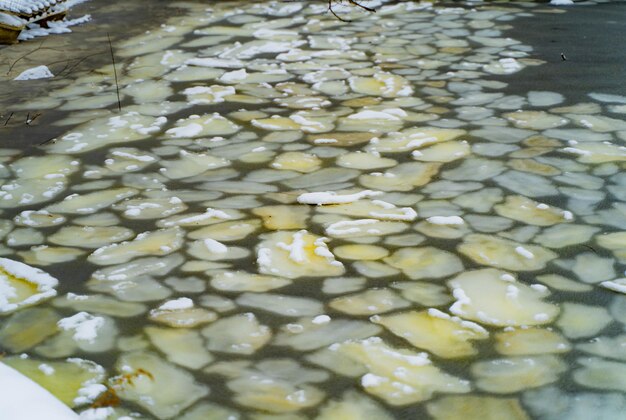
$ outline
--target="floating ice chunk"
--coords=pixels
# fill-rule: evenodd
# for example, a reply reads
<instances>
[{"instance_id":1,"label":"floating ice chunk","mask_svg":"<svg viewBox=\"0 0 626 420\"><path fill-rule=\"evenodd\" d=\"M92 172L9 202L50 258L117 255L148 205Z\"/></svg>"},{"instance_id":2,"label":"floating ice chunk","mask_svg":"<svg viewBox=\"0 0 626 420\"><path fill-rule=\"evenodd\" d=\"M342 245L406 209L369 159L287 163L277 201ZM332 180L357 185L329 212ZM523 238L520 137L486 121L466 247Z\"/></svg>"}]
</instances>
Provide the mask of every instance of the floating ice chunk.
<instances>
[{"instance_id":1,"label":"floating ice chunk","mask_svg":"<svg viewBox=\"0 0 626 420\"><path fill-rule=\"evenodd\" d=\"M393 416L388 412L379 404L372 399L354 391L347 391L342 395L341 400L332 400L322 407L316 420L358 419L369 418L380 420L392 420Z\"/></svg>"},{"instance_id":2,"label":"floating ice chunk","mask_svg":"<svg viewBox=\"0 0 626 420\"><path fill-rule=\"evenodd\" d=\"M378 326L364 321L341 319L332 319L328 322L322 323L312 323L313 318L299 319L297 324L289 324L285 325L277 336L275 342L276 345L287 346L299 351L306 351L324 347L351 339L357 339L366 338L379 333L382 329Z\"/></svg>"},{"instance_id":3,"label":"floating ice chunk","mask_svg":"<svg viewBox=\"0 0 626 420\"><path fill-rule=\"evenodd\" d=\"M482 269L463 273L448 282L456 301L450 308L451 312L461 317L489 325L504 326L537 325L548 323L556 317L559 312L558 306L543 302L546 292L540 292L522 283L506 281L502 277L503 272L493 269Z\"/></svg>"},{"instance_id":4,"label":"floating ice chunk","mask_svg":"<svg viewBox=\"0 0 626 420\"><path fill-rule=\"evenodd\" d=\"M578 391L569 393L563 392L561 387L557 385L526 391L523 395L523 401L530 412L536 417L555 419L564 418L575 420L584 420L592 417L605 420L611 420L621 415L626 408L626 397L621 393L604 391L595 393ZM602 373L598 378L603 377Z\"/></svg>"},{"instance_id":5,"label":"floating ice chunk","mask_svg":"<svg viewBox=\"0 0 626 420\"><path fill-rule=\"evenodd\" d=\"M560 94L555 92L545 91L530 91L528 94L528 100L531 105L535 107L540 107L551 106L556 105L564 101L564 97Z\"/></svg>"},{"instance_id":6,"label":"floating ice chunk","mask_svg":"<svg viewBox=\"0 0 626 420\"><path fill-rule=\"evenodd\" d=\"M262 274L272 274L290 278L295 278L303 276L332 276L344 274L345 269L342 263L336 260L326 244L327 239L311 234L305 230L294 232L278 232L265 235L263 240L257 248L257 263Z\"/></svg>"},{"instance_id":7,"label":"floating ice chunk","mask_svg":"<svg viewBox=\"0 0 626 420\"><path fill-rule=\"evenodd\" d=\"M284 295L265 293L261 294L255 293L243 293L236 299L236 303L241 306L245 306L260 310L267 311L285 316L291 317L312 316L317 315L322 313L324 308L321 303L313 299Z\"/></svg>"},{"instance_id":8,"label":"floating ice chunk","mask_svg":"<svg viewBox=\"0 0 626 420\"><path fill-rule=\"evenodd\" d=\"M127 228L116 226L85 226L81 227L75 226L65 226L47 238L50 243L67 246L72 246L82 248L97 248L108 245L112 243L129 239L134 236L134 232Z\"/></svg>"},{"instance_id":9,"label":"floating ice chunk","mask_svg":"<svg viewBox=\"0 0 626 420\"><path fill-rule=\"evenodd\" d=\"M333 299L328 305L338 311L352 315L374 315L410 306L409 302L397 295L395 291L383 287L378 289L371 289L351 295L344 296Z\"/></svg>"},{"instance_id":10,"label":"floating ice chunk","mask_svg":"<svg viewBox=\"0 0 626 420\"><path fill-rule=\"evenodd\" d=\"M116 369L123 375L131 375L132 380L124 380L119 377L112 377L111 382L119 396L123 399L138 404L158 418L169 418L176 417L185 409L208 394L208 388L196 382L192 375L187 371L169 363L152 353L134 352L124 354L117 360Z\"/></svg>"},{"instance_id":11,"label":"floating ice chunk","mask_svg":"<svg viewBox=\"0 0 626 420\"><path fill-rule=\"evenodd\" d=\"M236 83L245 80L248 75L245 68L241 68L243 69L231 71L223 74L220 78L219 80L225 83Z\"/></svg>"},{"instance_id":12,"label":"floating ice chunk","mask_svg":"<svg viewBox=\"0 0 626 420\"><path fill-rule=\"evenodd\" d=\"M32 80L37 79L50 78L54 77L54 76L47 66L43 65L39 65L41 66L34 67L26 70L21 73L16 77L12 80Z\"/></svg>"},{"instance_id":13,"label":"floating ice chunk","mask_svg":"<svg viewBox=\"0 0 626 420\"><path fill-rule=\"evenodd\" d=\"M598 306L593 306L575 303L567 302L562 304L562 313L556 324L561 330L566 337L574 339L580 338L591 337L595 336L613 321L613 320L606 308Z\"/></svg>"},{"instance_id":14,"label":"floating ice chunk","mask_svg":"<svg viewBox=\"0 0 626 420\"><path fill-rule=\"evenodd\" d=\"M208 350L245 355L251 355L270 341L272 334L270 327L260 324L254 314L250 313L244 313L232 316L228 318L223 318L202 330L202 335L208 339Z\"/></svg>"},{"instance_id":15,"label":"floating ice chunk","mask_svg":"<svg viewBox=\"0 0 626 420\"><path fill-rule=\"evenodd\" d=\"M57 333L57 322L60 318L56 311L49 308L31 308L29 309L24 309L4 321L1 329L0 327L0 340L5 348L13 353L19 353L30 349Z\"/></svg>"},{"instance_id":16,"label":"floating ice chunk","mask_svg":"<svg viewBox=\"0 0 626 420\"><path fill-rule=\"evenodd\" d=\"M452 129L428 127L416 128L409 129L396 133L392 133L382 138L378 141L372 143L367 147L372 151L394 153L404 152L430 145L445 142L456 138L466 133L466 131L458 129Z\"/></svg>"},{"instance_id":17,"label":"floating ice chunk","mask_svg":"<svg viewBox=\"0 0 626 420\"><path fill-rule=\"evenodd\" d=\"M478 325L447 314L432 308L427 311L412 311L395 314L371 317L371 321L377 324L382 325L396 335L406 340L416 347L424 349L444 358L458 358L473 355L478 353L469 340L487 339L489 335L485 329Z\"/></svg>"},{"instance_id":18,"label":"floating ice chunk","mask_svg":"<svg viewBox=\"0 0 626 420\"><path fill-rule=\"evenodd\" d=\"M201 308L195 308L193 301L189 298L183 297L176 299L167 301L159 306L158 308L150 311L149 318L153 321L161 323L174 328L192 328L199 325L211 322L218 318L214 312Z\"/></svg>"},{"instance_id":19,"label":"floating ice chunk","mask_svg":"<svg viewBox=\"0 0 626 420\"><path fill-rule=\"evenodd\" d=\"M84 295L77 295L69 292L67 295L55 299L52 304L56 307L65 308L70 308L76 311L89 311L93 313L102 314L122 318L133 317L142 314L147 311L144 304L133 302L124 302L114 298L100 294Z\"/></svg>"},{"instance_id":20,"label":"floating ice chunk","mask_svg":"<svg viewBox=\"0 0 626 420\"><path fill-rule=\"evenodd\" d=\"M328 373L324 371L305 367L291 359L273 358L259 361L253 365L235 362L224 362L216 364L206 369L206 372L219 374L228 378L228 387L234 394L234 399L237 403L263 412L267 412L280 416L287 415L318 404L324 397L324 393L308 384L326 381L329 377Z\"/></svg>"},{"instance_id":21,"label":"floating ice chunk","mask_svg":"<svg viewBox=\"0 0 626 420\"><path fill-rule=\"evenodd\" d=\"M554 355L538 355L540 356L512 357L474 363L471 369L473 375L477 378L476 383L477 387L485 391L500 394L506 394L537 387L557 381L560 375L567 369L565 363Z\"/></svg>"},{"instance_id":22,"label":"floating ice chunk","mask_svg":"<svg viewBox=\"0 0 626 420\"><path fill-rule=\"evenodd\" d=\"M158 225L162 227L183 226L199 226L208 225L216 223L220 223L225 220L235 219L241 217L238 212L231 210L220 210L211 208L207 208L204 213L194 214L185 213L184 215L172 217L158 222Z\"/></svg>"},{"instance_id":23,"label":"floating ice chunk","mask_svg":"<svg viewBox=\"0 0 626 420\"><path fill-rule=\"evenodd\" d=\"M102 368L94 363L76 359L69 359L65 361L45 363L54 371L49 375L40 370L41 362L34 359L24 358L11 358L6 360L6 364L0 362L0 385L7 394L0 403L3 416L16 419L37 418L56 420L78 420L79 416L72 411L68 406L76 406L75 399L90 403L90 399L82 397L79 393L84 393L103 379L104 373ZM38 383L46 384L46 388L41 387ZM38 402L33 405L33 399Z\"/></svg>"},{"instance_id":24,"label":"floating ice chunk","mask_svg":"<svg viewBox=\"0 0 626 420\"><path fill-rule=\"evenodd\" d=\"M126 144L133 141L143 140L161 131L161 127L167 122L167 118L162 116L154 117L141 115L136 112L128 112L124 114L111 117L103 117L94 119L75 128L75 130L65 134L59 138L53 140L46 145L46 149L52 152L67 154L83 153L109 145L120 143Z\"/></svg>"},{"instance_id":25,"label":"floating ice chunk","mask_svg":"<svg viewBox=\"0 0 626 420\"><path fill-rule=\"evenodd\" d=\"M516 398L500 398L484 396L470 395L464 396L445 396L427 404L428 413L435 419L440 420L444 420L464 418L477 418L490 419L505 418L511 420L524 420L530 418L526 413L522 406Z\"/></svg>"},{"instance_id":26,"label":"floating ice chunk","mask_svg":"<svg viewBox=\"0 0 626 420\"><path fill-rule=\"evenodd\" d=\"M139 105L149 104L150 103L159 104L167 100L174 92L170 85L170 83L164 80L156 81L149 80L131 84L126 86L122 91L127 94L133 97L135 103Z\"/></svg>"},{"instance_id":27,"label":"floating ice chunk","mask_svg":"<svg viewBox=\"0 0 626 420\"><path fill-rule=\"evenodd\" d=\"M227 271L215 275L211 281L211 286L218 290L237 292L239 291L260 292L265 292L291 284L290 280L284 278L267 276L238 271L235 272Z\"/></svg>"},{"instance_id":28,"label":"floating ice chunk","mask_svg":"<svg viewBox=\"0 0 626 420\"><path fill-rule=\"evenodd\" d=\"M215 104L224 102L226 97L236 94L235 88L230 86L211 85L213 86L197 86L185 89L182 93L188 96L188 102L192 104Z\"/></svg>"},{"instance_id":29,"label":"floating ice chunk","mask_svg":"<svg viewBox=\"0 0 626 420\"><path fill-rule=\"evenodd\" d=\"M103 268L94 272L92 276L94 280L105 281L112 281L110 282L129 280L147 275L154 276L162 276L167 274L175 268L183 263L184 259L180 254L173 254L163 257L150 257L137 259L132 262Z\"/></svg>"},{"instance_id":30,"label":"floating ice chunk","mask_svg":"<svg viewBox=\"0 0 626 420\"><path fill-rule=\"evenodd\" d=\"M376 73L371 77L351 77L349 80L350 87L355 92L372 96L393 97L412 96L413 90L409 82L401 76L395 75L388 73L382 72L380 73Z\"/></svg>"},{"instance_id":31,"label":"floating ice chunk","mask_svg":"<svg viewBox=\"0 0 626 420\"><path fill-rule=\"evenodd\" d=\"M113 206L113 210L123 211L123 215L127 218L132 219L160 219L175 214L183 212L187 209L187 205L181 201L178 197L172 196L173 197L155 198L151 198L147 199L143 198L126 200Z\"/></svg>"},{"instance_id":32,"label":"floating ice chunk","mask_svg":"<svg viewBox=\"0 0 626 420\"><path fill-rule=\"evenodd\" d=\"M433 224L442 225L461 225L465 223L463 219L461 217L457 216L431 216L426 219L429 223Z\"/></svg>"},{"instance_id":33,"label":"floating ice chunk","mask_svg":"<svg viewBox=\"0 0 626 420\"><path fill-rule=\"evenodd\" d=\"M406 163L402 163L390 169L383 173L377 172L361 175L358 181L365 187L378 190L387 191L412 191L415 187L422 186L430 182L433 177L439 172L440 163L424 162L410 162Z\"/></svg>"},{"instance_id":34,"label":"floating ice chunk","mask_svg":"<svg viewBox=\"0 0 626 420\"><path fill-rule=\"evenodd\" d=\"M540 246L534 245L522 245L516 242L492 236L480 234L472 234L465 237L464 242L458 246L458 250L463 254L481 264L517 271L533 271L543 268L547 263L556 257L555 253Z\"/></svg>"},{"instance_id":35,"label":"floating ice chunk","mask_svg":"<svg viewBox=\"0 0 626 420\"><path fill-rule=\"evenodd\" d=\"M191 369L198 369L213 361L213 357L205 348L204 341L198 331L192 330L166 328L148 327L144 329L151 342L162 352L166 355L169 361Z\"/></svg>"},{"instance_id":36,"label":"floating ice chunk","mask_svg":"<svg viewBox=\"0 0 626 420\"><path fill-rule=\"evenodd\" d=\"M574 218L571 212L562 209L537 202L529 198L521 196L508 196L503 204L498 204L494 206L495 211L500 215L511 219L521 221L527 224L541 226L548 226L570 221Z\"/></svg>"},{"instance_id":37,"label":"floating ice chunk","mask_svg":"<svg viewBox=\"0 0 626 420\"><path fill-rule=\"evenodd\" d=\"M261 221L254 219L249 219L245 220L229 222L224 222L210 225L194 231L189 234L189 239L203 239L208 237L218 241L224 241L226 242L244 239L261 227Z\"/></svg>"},{"instance_id":38,"label":"floating ice chunk","mask_svg":"<svg viewBox=\"0 0 626 420\"><path fill-rule=\"evenodd\" d=\"M46 208L47 211L58 213L83 214L90 214L95 213L99 210L106 208L119 201L133 196L137 194L138 190L131 188L115 188L84 194L72 194L66 197L61 201Z\"/></svg>"},{"instance_id":39,"label":"floating ice chunk","mask_svg":"<svg viewBox=\"0 0 626 420\"><path fill-rule=\"evenodd\" d=\"M37 268L32 267L23 263L5 258L0 258L0 313L8 313L13 312L23 307L35 305L41 301L54 297L57 293L55 288L58 284L58 280L47 273Z\"/></svg>"},{"instance_id":40,"label":"floating ice chunk","mask_svg":"<svg viewBox=\"0 0 626 420\"><path fill-rule=\"evenodd\" d=\"M432 364L426 353L416 353L412 351L391 347L378 337L374 337L363 340L357 341L349 341L331 347L331 350L340 352L349 358L364 364L369 371L362 379L361 384L367 392L381 398L391 405L403 405L416 403L430 398L434 392L453 393L465 393L470 391L469 382L450 375L443 372Z\"/></svg>"},{"instance_id":41,"label":"floating ice chunk","mask_svg":"<svg viewBox=\"0 0 626 420\"><path fill-rule=\"evenodd\" d=\"M380 111L370 110L365 110L348 116L347 119L364 120L377 120L375 119L385 120L398 121L402 119L401 117L408 115L404 111L398 108L399 109L385 109Z\"/></svg>"},{"instance_id":42,"label":"floating ice chunk","mask_svg":"<svg viewBox=\"0 0 626 420\"><path fill-rule=\"evenodd\" d=\"M523 69L524 67L519 61L514 58L502 58L497 61L492 62L483 66L483 70L489 73L498 75L509 74L515 73Z\"/></svg>"},{"instance_id":43,"label":"floating ice chunk","mask_svg":"<svg viewBox=\"0 0 626 420\"><path fill-rule=\"evenodd\" d=\"M366 190L351 194L339 194L334 191L321 192L305 193L298 196L297 200L299 203L315 205L329 205L354 202L362 198L375 196L383 194L382 192L378 191Z\"/></svg>"},{"instance_id":44,"label":"floating ice chunk","mask_svg":"<svg viewBox=\"0 0 626 420\"><path fill-rule=\"evenodd\" d=\"M619 278L614 280L601 282L600 285L610 290L621 293L626 294L626 278Z\"/></svg>"},{"instance_id":45,"label":"floating ice chunk","mask_svg":"<svg viewBox=\"0 0 626 420\"><path fill-rule=\"evenodd\" d=\"M216 113L202 116L192 115L185 119L177 120L176 127L167 129L166 134L169 138L193 138L207 136L217 136L234 134L240 130L239 126Z\"/></svg>"},{"instance_id":46,"label":"floating ice chunk","mask_svg":"<svg viewBox=\"0 0 626 420\"><path fill-rule=\"evenodd\" d=\"M322 162L316 155L299 152L287 152L279 155L275 158L271 165L274 168L280 170L293 171L305 173L313 172L320 168Z\"/></svg>"},{"instance_id":47,"label":"floating ice chunk","mask_svg":"<svg viewBox=\"0 0 626 420\"><path fill-rule=\"evenodd\" d=\"M621 362L611 361L594 357L592 358L582 358L578 361L583 367L576 370L573 375L574 381L583 386L598 389L626 392L626 364Z\"/></svg>"},{"instance_id":48,"label":"floating ice chunk","mask_svg":"<svg viewBox=\"0 0 626 420\"><path fill-rule=\"evenodd\" d=\"M191 299L183 297L184 298L179 298L174 300L170 300L164 303L158 307L158 310L168 311L177 310L189 309L193 307L193 302Z\"/></svg>"},{"instance_id":49,"label":"floating ice chunk","mask_svg":"<svg viewBox=\"0 0 626 420\"><path fill-rule=\"evenodd\" d=\"M184 63L189 65L213 68L240 68L244 65L242 61L235 59L227 59L208 57L210 58L195 58L189 59Z\"/></svg>"},{"instance_id":50,"label":"floating ice chunk","mask_svg":"<svg viewBox=\"0 0 626 420\"><path fill-rule=\"evenodd\" d=\"M377 260L388 256L389 252L385 248L373 245L357 244L351 244L349 245L343 245L334 248L334 252L339 258L359 261L370 260Z\"/></svg>"},{"instance_id":51,"label":"floating ice chunk","mask_svg":"<svg viewBox=\"0 0 626 420\"><path fill-rule=\"evenodd\" d=\"M622 96L613 94L597 93L590 93L589 96L593 99L601 102L626 104L626 96Z\"/></svg>"},{"instance_id":52,"label":"floating ice chunk","mask_svg":"<svg viewBox=\"0 0 626 420\"><path fill-rule=\"evenodd\" d=\"M592 163L619 162L626 161L626 147L617 145L607 142L603 143L580 143L573 147L572 146L561 149L562 152L578 155L577 161L583 163Z\"/></svg>"},{"instance_id":53,"label":"floating ice chunk","mask_svg":"<svg viewBox=\"0 0 626 420\"><path fill-rule=\"evenodd\" d=\"M603 133L626 130L626 122L620 119L611 118L601 115L570 114L566 115L576 124L595 132Z\"/></svg>"},{"instance_id":54,"label":"floating ice chunk","mask_svg":"<svg viewBox=\"0 0 626 420\"><path fill-rule=\"evenodd\" d=\"M398 221L404 221L409 222L417 219L417 213L412 207L403 207L399 208L392 204L381 200L361 200L345 203L338 203L328 206L316 207L316 211L321 213L338 214L354 217L374 218L379 220Z\"/></svg>"},{"instance_id":55,"label":"floating ice chunk","mask_svg":"<svg viewBox=\"0 0 626 420\"><path fill-rule=\"evenodd\" d=\"M222 254L228 252L228 248L223 244L218 241L215 240L210 238L207 238L203 240L204 244L211 253Z\"/></svg>"},{"instance_id":56,"label":"floating ice chunk","mask_svg":"<svg viewBox=\"0 0 626 420\"><path fill-rule=\"evenodd\" d=\"M178 227L141 233L132 241L113 244L96 249L87 259L91 262L100 265L107 265L123 263L140 256L157 255L167 255L181 248L183 242L184 232Z\"/></svg>"},{"instance_id":57,"label":"floating ice chunk","mask_svg":"<svg viewBox=\"0 0 626 420\"><path fill-rule=\"evenodd\" d=\"M556 332L547 329L531 328L520 328L501 332L496 334L496 343L495 348L500 354L517 356L524 355L550 354L553 353L564 353L570 351L572 347L566 339Z\"/></svg>"},{"instance_id":58,"label":"floating ice chunk","mask_svg":"<svg viewBox=\"0 0 626 420\"><path fill-rule=\"evenodd\" d=\"M412 248L400 248L389 257L385 258L384 261L391 266L399 269L410 278L414 280L446 277L463 270L463 265L460 259L455 255L449 252L433 247L416 247Z\"/></svg>"},{"instance_id":59,"label":"floating ice chunk","mask_svg":"<svg viewBox=\"0 0 626 420\"><path fill-rule=\"evenodd\" d=\"M270 230L285 230L302 229L306 227L308 217L310 211L307 206L289 205L278 205L276 206L266 206L257 208L253 210L253 214L260 216L263 220L264 227Z\"/></svg>"},{"instance_id":60,"label":"floating ice chunk","mask_svg":"<svg viewBox=\"0 0 626 420\"><path fill-rule=\"evenodd\" d=\"M513 122L517 127L521 128L537 130L542 130L555 128L566 124L570 121L560 116L555 116L543 111L518 111L504 114L504 117Z\"/></svg>"},{"instance_id":61,"label":"floating ice chunk","mask_svg":"<svg viewBox=\"0 0 626 420\"><path fill-rule=\"evenodd\" d=\"M407 224L400 222L393 222L383 221L376 219L358 219L356 220L344 220L332 223L326 227L325 232L330 236L343 238L348 237L377 236L392 233L397 233L407 229Z\"/></svg>"}]
</instances>

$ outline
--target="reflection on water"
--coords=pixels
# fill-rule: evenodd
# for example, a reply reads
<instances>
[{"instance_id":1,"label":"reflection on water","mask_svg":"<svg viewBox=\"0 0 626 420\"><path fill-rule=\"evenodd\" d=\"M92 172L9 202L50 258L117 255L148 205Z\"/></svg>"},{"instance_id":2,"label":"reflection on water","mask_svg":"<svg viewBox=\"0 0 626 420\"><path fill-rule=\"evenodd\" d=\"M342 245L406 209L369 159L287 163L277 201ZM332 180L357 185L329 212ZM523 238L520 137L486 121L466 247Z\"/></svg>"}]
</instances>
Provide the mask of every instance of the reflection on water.
<instances>
[{"instance_id":1,"label":"reflection on water","mask_svg":"<svg viewBox=\"0 0 626 420\"><path fill-rule=\"evenodd\" d=\"M42 385L86 418L276 419L497 418L624 418L626 379L623 326L626 321L626 232L625 178L626 97L592 91L584 103L570 103L563 93L541 90L505 95L507 76L541 64L531 47L505 35L516 19L543 8L494 7L453 8L406 2L381 7L375 15L349 9L355 20L348 25L332 17L323 4L277 3L263 4L175 4L185 12L142 34L116 43L121 113L112 64L56 82L48 93L12 106L18 112L56 111L55 130L62 132L31 153L7 148L0 150L1 255L0 266L0 342L5 362Z\"/></svg>"}]
</instances>

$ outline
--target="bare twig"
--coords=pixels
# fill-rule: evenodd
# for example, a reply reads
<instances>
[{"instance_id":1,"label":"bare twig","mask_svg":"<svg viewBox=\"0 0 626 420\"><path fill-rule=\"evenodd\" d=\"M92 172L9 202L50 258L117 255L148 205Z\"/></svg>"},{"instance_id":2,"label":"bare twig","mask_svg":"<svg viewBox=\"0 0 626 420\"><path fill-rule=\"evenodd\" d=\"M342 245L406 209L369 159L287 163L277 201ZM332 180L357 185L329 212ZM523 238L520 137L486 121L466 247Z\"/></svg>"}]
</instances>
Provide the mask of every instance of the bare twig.
<instances>
[{"instance_id":1,"label":"bare twig","mask_svg":"<svg viewBox=\"0 0 626 420\"><path fill-rule=\"evenodd\" d=\"M344 0L328 0L328 10L340 21L349 23L352 20L348 20L341 17L334 11L333 6L333 1L336 3L340 3ZM362 9L368 12L375 13L376 11L375 9L364 5L355 0L347 0L347 2L351 5Z\"/></svg>"},{"instance_id":2,"label":"bare twig","mask_svg":"<svg viewBox=\"0 0 626 420\"><path fill-rule=\"evenodd\" d=\"M14 114L14 112L11 112L9 116L6 121L5 120L4 126L8 126L7 125L11 119Z\"/></svg>"},{"instance_id":3,"label":"bare twig","mask_svg":"<svg viewBox=\"0 0 626 420\"><path fill-rule=\"evenodd\" d=\"M66 60L68 61L68 66L64 68L60 73L59 71L59 75L65 71L67 68L67 74L69 74L77 67L90 57L95 56L101 54L101 52L97 52L97 53L87 55L78 60L77 61L77 62L70 66L69 64L70 60Z\"/></svg>"},{"instance_id":4,"label":"bare twig","mask_svg":"<svg viewBox=\"0 0 626 420\"><path fill-rule=\"evenodd\" d=\"M39 144L40 146L43 145L44 145L50 142L54 143L54 141L56 138L56 136L52 137L44 141Z\"/></svg>"},{"instance_id":5,"label":"bare twig","mask_svg":"<svg viewBox=\"0 0 626 420\"><path fill-rule=\"evenodd\" d=\"M44 38L38 47L27 53L21 56L11 64L6 74L8 76L11 72L15 65L20 61L25 58L29 55L41 49L43 44L46 40Z\"/></svg>"},{"instance_id":6,"label":"bare twig","mask_svg":"<svg viewBox=\"0 0 626 420\"><path fill-rule=\"evenodd\" d=\"M375 13L377 11L373 8L371 8L363 5L354 0L348 0L349 3L353 5L363 9L369 12Z\"/></svg>"},{"instance_id":7,"label":"bare twig","mask_svg":"<svg viewBox=\"0 0 626 420\"><path fill-rule=\"evenodd\" d=\"M348 23L352 21L348 20L342 18L338 15L336 13L333 9L332 4L333 0L328 0L328 9L335 17L336 18L341 21L344 22Z\"/></svg>"},{"instance_id":8,"label":"bare twig","mask_svg":"<svg viewBox=\"0 0 626 420\"><path fill-rule=\"evenodd\" d=\"M40 113L36 113L31 119L29 113L26 120L26 124L29 125L36 119L43 114Z\"/></svg>"},{"instance_id":9,"label":"bare twig","mask_svg":"<svg viewBox=\"0 0 626 420\"><path fill-rule=\"evenodd\" d=\"M110 34L107 31L107 34L110 50L111 57L113 65L115 81L116 85L116 89L118 104L118 108L120 112L122 111L120 95L118 79L114 55Z\"/></svg>"}]
</instances>

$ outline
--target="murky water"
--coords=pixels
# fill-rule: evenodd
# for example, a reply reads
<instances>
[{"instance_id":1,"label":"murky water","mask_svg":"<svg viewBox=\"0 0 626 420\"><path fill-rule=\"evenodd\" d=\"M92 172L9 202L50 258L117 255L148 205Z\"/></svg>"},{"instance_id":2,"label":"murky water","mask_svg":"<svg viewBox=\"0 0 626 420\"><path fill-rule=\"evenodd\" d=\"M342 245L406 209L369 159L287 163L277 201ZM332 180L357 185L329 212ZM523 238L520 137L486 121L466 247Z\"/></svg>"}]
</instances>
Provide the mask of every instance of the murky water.
<instances>
[{"instance_id":1,"label":"murky water","mask_svg":"<svg viewBox=\"0 0 626 420\"><path fill-rule=\"evenodd\" d=\"M322 4L280 3L177 3L146 32L115 40L116 70L103 56L95 56L89 71L77 67L70 75L27 85L23 100L2 99L17 120L8 120L0 163L1 252L0 343L5 362L42 385L85 418L280 419L495 418L626 419L625 345L626 179L622 173L626 159L626 97L607 89L570 92L515 81L553 66L513 35L523 20L562 14L561 10L536 4L450 7L406 2L381 6L375 15L348 8L350 24L335 19ZM94 44L100 45L108 24L95 22ZM60 281L56 282L12 260L43 269ZM42 118L24 128L23 116Z\"/></svg>"}]
</instances>

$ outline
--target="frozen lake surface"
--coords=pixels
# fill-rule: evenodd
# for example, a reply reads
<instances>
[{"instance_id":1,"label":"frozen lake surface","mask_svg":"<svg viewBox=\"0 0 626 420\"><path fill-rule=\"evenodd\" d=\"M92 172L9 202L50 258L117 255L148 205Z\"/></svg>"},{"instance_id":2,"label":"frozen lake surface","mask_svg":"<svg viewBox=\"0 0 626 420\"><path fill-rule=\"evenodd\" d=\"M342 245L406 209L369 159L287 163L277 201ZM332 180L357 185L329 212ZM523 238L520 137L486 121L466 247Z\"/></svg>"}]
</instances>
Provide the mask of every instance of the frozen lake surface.
<instances>
[{"instance_id":1,"label":"frozen lake surface","mask_svg":"<svg viewBox=\"0 0 626 420\"><path fill-rule=\"evenodd\" d=\"M625 3L577 4L568 8L532 3L463 4L376 3L377 13L337 6L334 11L352 22L342 22L327 12L325 2L139 2L119 6L96 1L78 7L73 18L90 13L93 20L71 28L75 32L39 38L0 49L0 350L4 353L0 372L25 375L85 419L475 419L626 419L626 174L626 87L622 82L625 64L617 41L624 32ZM0 408L22 391L0 377Z\"/></svg>"}]
</instances>

